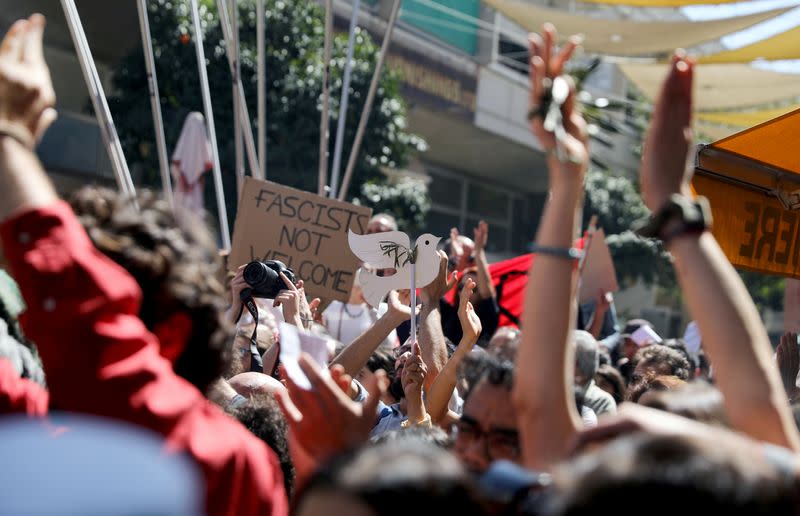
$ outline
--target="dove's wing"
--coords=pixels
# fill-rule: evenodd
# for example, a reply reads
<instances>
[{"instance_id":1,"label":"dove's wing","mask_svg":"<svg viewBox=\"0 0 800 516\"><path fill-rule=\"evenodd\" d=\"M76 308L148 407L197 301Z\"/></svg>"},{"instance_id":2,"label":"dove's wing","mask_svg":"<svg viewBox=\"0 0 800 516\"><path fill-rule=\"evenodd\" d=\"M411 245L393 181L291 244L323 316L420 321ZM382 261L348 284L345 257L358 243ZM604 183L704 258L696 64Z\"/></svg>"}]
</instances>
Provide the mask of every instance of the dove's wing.
<instances>
[{"instance_id":1,"label":"dove's wing","mask_svg":"<svg viewBox=\"0 0 800 516\"><path fill-rule=\"evenodd\" d=\"M404 252L409 249L410 243L408 235L398 231L372 234L370 235L357 235L350 230L348 234L348 242L353 253L362 261L376 269L395 268L395 251L387 252L387 248L394 247L389 243L398 245L398 252L401 259L401 266L405 259Z\"/></svg>"}]
</instances>

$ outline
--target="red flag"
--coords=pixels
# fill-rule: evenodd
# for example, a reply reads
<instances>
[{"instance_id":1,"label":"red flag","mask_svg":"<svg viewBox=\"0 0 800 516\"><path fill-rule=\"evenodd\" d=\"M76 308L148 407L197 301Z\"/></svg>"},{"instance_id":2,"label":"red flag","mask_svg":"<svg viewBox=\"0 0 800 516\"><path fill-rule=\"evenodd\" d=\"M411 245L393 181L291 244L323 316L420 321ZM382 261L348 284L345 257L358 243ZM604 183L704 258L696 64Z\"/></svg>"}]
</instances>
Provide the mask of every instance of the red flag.
<instances>
[{"instance_id":1,"label":"red flag","mask_svg":"<svg viewBox=\"0 0 800 516\"><path fill-rule=\"evenodd\" d=\"M526 254L507 260L494 263L489 265L489 272L497 294L497 302L500 309L499 327L510 326L519 327L524 301L529 271L535 254ZM455 306L457 302L457 295L454 289L446 295L447 301ZM581 238L576 240L574 246L582 250L588 237Z\"/></svg>"},{"instance_id":2,"label":"red flag","mask_svg":"<svg viewBox=\"0 0 800 516\"><path fill-rule=\"evenodd\" d=\"M528 273L535 255L527 254L504 261L490 264L489 269L491 277L497 293L497 300L500 311L500 318L498 327L509 326L519 327L524 301L528 277ZM576 240L574 246L581 250L585 245L586 237Z\"/></svg>"},{"instance_id":3,"label":"red flag","mask_svg":"<svg viewBox=\"0 0 800 516\"><path fill-rule=\"evenodd\" d=\"M534 254L527 254L512 259L492 264L488 267L497 293L497 300L500 311L499 327L508 326L519 326L528 278L527 274L533 260Z\"/></svg>"}]
</instances>

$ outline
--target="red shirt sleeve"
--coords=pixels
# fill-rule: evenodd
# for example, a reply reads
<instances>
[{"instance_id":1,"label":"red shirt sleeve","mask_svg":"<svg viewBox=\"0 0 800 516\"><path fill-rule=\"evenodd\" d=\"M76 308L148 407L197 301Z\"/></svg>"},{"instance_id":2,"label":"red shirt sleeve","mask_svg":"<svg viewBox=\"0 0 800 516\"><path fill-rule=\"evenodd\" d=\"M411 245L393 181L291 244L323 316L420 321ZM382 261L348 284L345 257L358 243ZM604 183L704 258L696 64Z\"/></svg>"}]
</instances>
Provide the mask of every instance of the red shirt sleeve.
<instances>
[{"instance_id":1,"label":"red shirt sleeve","mask_svg":"<svg viewBox=\"0 0 800 516\"><path fill-rule=\"evenodd\" d=\"M48 392L40 385L29 380L21 378L11 362L6 359L0 358L0 414L15 413L25 413L31 416L42 416L47 413L48 399Z\"/></svg>"},{"instance_id":2,"label":"red shirt sleeve","mask_svg":"<svg viewBox=\"0 0 800 516\"><path fill-rule=\"evenodd\" d=\"M276 456L263 442L206 400L196 388L175 374L170 363L160 356L158 341L146 328L138 317L141 293L137 283L127 272L96 249L66 202L60 202L48 207L26 212L0 224L0 232L6 257L19 284L28 308L19 318L27 335L37 344L47 376L51 408L106 416L147 427L163 435L170 450L189 452L201 467L207 483L207 509L210 514L240 514L283 515L289 511L281 471Z\"/></svg>"}]
</instances>

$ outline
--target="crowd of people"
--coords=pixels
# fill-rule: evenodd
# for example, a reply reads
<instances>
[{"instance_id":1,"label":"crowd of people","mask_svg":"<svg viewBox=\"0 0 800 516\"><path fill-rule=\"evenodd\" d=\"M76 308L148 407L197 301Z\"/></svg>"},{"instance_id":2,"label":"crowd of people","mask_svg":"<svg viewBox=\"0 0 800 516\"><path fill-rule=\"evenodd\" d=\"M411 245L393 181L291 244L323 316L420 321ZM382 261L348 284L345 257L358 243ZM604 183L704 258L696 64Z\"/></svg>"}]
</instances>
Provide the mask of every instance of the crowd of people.
<instances>
[{"instance_id":1,"label":"crowd of people","mask_svg":"<svg viewBox=\"0 0 800 516\"><path fill-rule=\"evenodd\" d=\"M643 150L640 178L644 201L654 214L642 233L660 239L669 251L693 322L683 339L662 338L650 322L638 319L619 325L606 292L588 307L576 305L580 250L573 247L589 156L586 123L575 105L575 86L563 71L579 41L572 37L556 50L557 34L550 24L530 37L530 128L546 150L550 194L538 225L520 327L498 327L500 312L485 250L491 228L480 222L471 240L454 229L440 251L437 279L419 290L418 306L410 306L410 292L392 291L378 307L367 304L356 282L347 303L309 299L299 277L272 299L259 299L257 318L243 310L241 292L248 287L242 264L223 281L216 243L202 221L174 212L158 193L143 191L133 200L101 187L81 187L67 202L60 199L32 149L54 118L54 92L42 51L43 16L15 22L0 45L0 230L3 264L21 291L27 307L19 312L0 296L0 443L27 443L13 450L4 444L0 512L99 513L312 515L431 514L665 514L683 510L740 514L800 514L800 438L793 414L800 357L797 335L786 334L774 353L754 302L711 234L707 203L690 192L690 174L693 60L676 51L654 110ZM327 363L303 353L297 362L308 383L299 382L281 361L281 323L329 342ZM544 129L557 81L570 87L560 112L563 131ZM398 230L392 214L378 214L369 222L369 233ZM132 446L119 439L141 430L159 446ZM55 451L60 445L81 448L81 459ZM411 335L411 317L417 318L418 335ZM39 468L65 473L40 476ZM60 420L65 412L85 418Z\"/></svg>"}]
</instances>

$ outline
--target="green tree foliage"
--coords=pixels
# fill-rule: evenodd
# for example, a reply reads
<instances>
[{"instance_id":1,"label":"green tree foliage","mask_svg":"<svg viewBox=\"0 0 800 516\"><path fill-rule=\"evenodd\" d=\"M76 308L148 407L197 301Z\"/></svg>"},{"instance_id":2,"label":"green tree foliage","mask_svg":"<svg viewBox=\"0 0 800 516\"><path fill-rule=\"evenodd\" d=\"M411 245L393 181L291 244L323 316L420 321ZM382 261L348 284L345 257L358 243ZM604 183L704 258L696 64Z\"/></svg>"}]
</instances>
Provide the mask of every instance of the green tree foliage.
<instances>
[{"instance_id":1,"label":"green tree foliage","mask_svg":"<svg viewBox=\"0 0 800 516\"><path fill-rule=\"evenodd\" d=\"M785 279L783 277L740 270L739 273L755 303L761 311L768 308L774 311L782 311L784 304Z\"/></svg>"},{"instance_id":2,"label":"green tree foliage","mask_svg":"<svg viewBox=\"0 0 800 516\"><path fill-rule=\"evenodd\" d=\"M591 170L586 177L586 202L584 212L584 227L592 215L598 215L598 225L605 230L620 284L629 285L639 279L648 284L656 284L669 290L677 289L676 280L670 259L660 242L639 237L630 229L634 223L647 217L650 213L642 201L636 184L627 178L612 175L609 171ZM739 271L741 276L751 296L760 310L769 309L779 311L783 309L785 281L783 277L745 271Z\"/></svg>"},{"instance_id":3,"label":"green tree foliage","mask_svg":"<svg viewBox=\"0 0 800 516\"><path fill-rule=\"evenodd\" d=\"M631 229L636 222L644 219L649 215L649 211L644 204L636 186L631 180L623 176L615 176L610 171L591 169L586 178L586 200L584 210L584 228L593 214L598 217L598 226L603 228L607 236L607 240L616 268L618 279L621 285L630 285L640 278L647 284L657 283L663 286L674 285L674 277L669 259L660 243L637 236Z\"/></svg>"},{"instance_id":4,"label":"green tree foliage","mask_svg":"<svg viewBox=\"0 0 800 516\"><path fill-rule=\"evenodd\" d=\"M311 0L266 0L267 135L268 179L313 192L317 187L319 131L323 66L324 14L319 6ZM203 111L188 2L169 0L149 0L149 15L168 151L174 147L186 115L192 111ZM384 179L380 167L399 168L406 164L412 152L424 149L424 141L406 131L406 109L399 92L400 82L396 73L384 69L350 190L350 197L359 193L361 185L369 181L379 183ZM158 185L158 168L144 61L141 47L129 54L113 72L115 96L109 101L128 160L142 165L144 182ZM215 3L203 1L200 6L208 73L224 182L230 218L235 214L235 193L232 95L230 74ZM356 39L350 98L344 141L343 162L348 157L379 49L366 32L360 31ZM254 0L240 0L239 4L241 65L242 78L255 134L257 93L256 15ZM330 152L332 158L347 43L347 34L335 37L331 70L331 125Z\"/></svg>"},{"instance_id":5,"label":"green tree foliage","mask_svg":"<svg viewBox=\"0 0 800 516\"><path fill-rule=\"evenodd\" d=\"M372 208L374 213L388 212L396 218L399 228L411 235L416 235L425 228L427 215L430 209L430 202L426 185L421 181L408 178L402 178L398 180L386 183L370 182L364 184L361 189L361 195L355 202Z\"/></svg>"}]
</instances>

